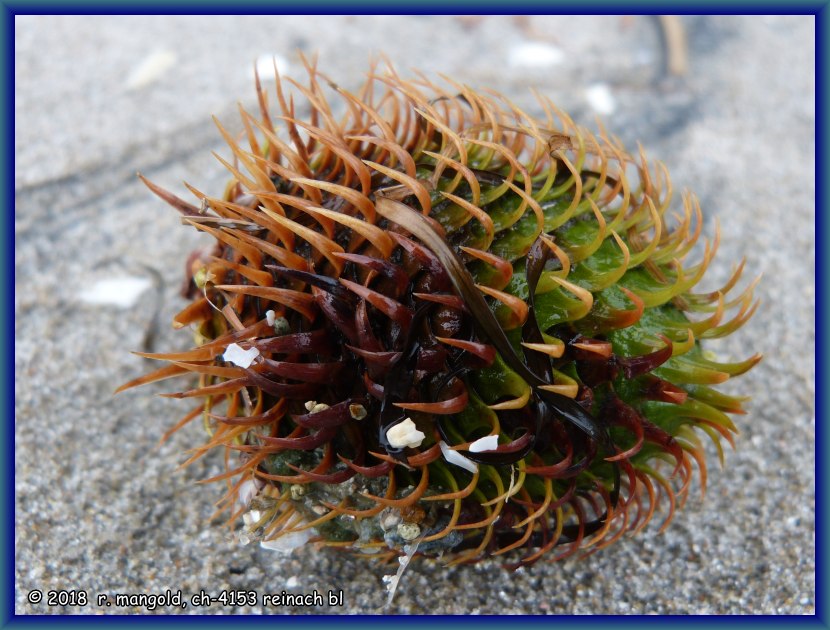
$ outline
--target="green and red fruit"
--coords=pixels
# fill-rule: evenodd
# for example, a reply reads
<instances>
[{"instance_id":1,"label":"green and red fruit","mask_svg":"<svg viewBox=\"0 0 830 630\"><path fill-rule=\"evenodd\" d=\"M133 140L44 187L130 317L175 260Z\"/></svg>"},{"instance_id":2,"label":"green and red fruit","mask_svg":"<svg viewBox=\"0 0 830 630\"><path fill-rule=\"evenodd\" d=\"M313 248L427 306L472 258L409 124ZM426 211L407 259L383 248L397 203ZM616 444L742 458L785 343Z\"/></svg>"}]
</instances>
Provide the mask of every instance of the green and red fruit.
<instances>
[{"instance_id":1,"label":"green and red fruit","mask_svg":"<svg viewBox=\"0 0 830 630\"><path fill-rule=\"evenodd\" d=\"M220 448L226 455L224 507L233 519L243 518L241 537L286 550L308 541L378 556L441 555L459 563L509 553L516 566L600 548L644 527L663 503L668 521L688 493L695 467L704 486L707 466L701 437L711 439L719 453L737 430L729 415L742 413L742 399L718 391L715 386L750 369L761 357L723 363L704 353L700 342L734 333L753 313L752 285L734 296L743 264L720 290L694 293L717 249L717 235L694 264L682 264L702 233L701 207L690 194L669 221L672 190L666 169L629 154L613 137L588 133L540 95L541 120L531 117L500 95L448 82L448 88L374 72L355 96L340 88L311 66L308 86L291 82L301 103L287 97L278 78L273 112L258 78L259 113L241 112L244 133L238 140L218 126L233 153L233 162L220 159L233 177L222 198L191 189L199 201L194 206L145 180L149 187L181 213L184 222L216 238L213 252L190 258L189 303L173 324L194 329L198 346L183 352L146 355L168 364L124 388L172 377L198 377L198 386L169 395L198 402L176 427L202 416L210 436L192 457Z\"/></svg>"}]
</instances>

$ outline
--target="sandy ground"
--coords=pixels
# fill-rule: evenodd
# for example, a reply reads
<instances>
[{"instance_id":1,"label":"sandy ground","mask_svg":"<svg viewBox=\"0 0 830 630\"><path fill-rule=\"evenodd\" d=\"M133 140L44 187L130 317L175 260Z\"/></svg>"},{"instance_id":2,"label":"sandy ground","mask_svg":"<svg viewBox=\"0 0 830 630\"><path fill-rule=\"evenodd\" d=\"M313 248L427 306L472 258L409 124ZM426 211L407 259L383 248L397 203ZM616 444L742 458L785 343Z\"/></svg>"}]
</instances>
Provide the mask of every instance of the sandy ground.
<instances>
[{"instance_id":1,"label":"sandy ground","mask_svg":"<svg viewBox=\"0 0 830 630\"><path fill-rule=\"evenodd\" d=\"M703 201L710 236L717 216L722 229L722 248L711 271L713 288L743 255L751 275L763 271L760 311L740 333L714 346L720 355L742 358L760 350L766 361L736 383L735 391L753 393L748 415L737 419L742 434L722 473L713 454L706 498L696 493L662 536L653 528L589 558L507 572L496 562L450 568L430 561L411 565L389 612L433 614L813 613L815 580L814 417L814 22L812 17L683 17L688 43L688 74L669 76L656 19L635 17L98 17L20 17L16 19L15 402L16 613L133 613L144 609L97 606L97 594L174 592L219 594L223 589L252 589L263 593L343 590L343 607L277 608L248 607L158 608L155 613L376 613L384 605L383 567L351 557L305 549L288 558L235 542L228 531L208 520L220 488L195 483L220 469L217 456L178 471L183 451L204 439L198 426L186 428L159 448L157 439L186 409L176 401L158 398L159 386L112 396L117 385L149 368L128 351L141 348L152 314L161 309L155 348L185 348L190 335L171 331L167 322L183 304L176 295L186 255L200 240L134 179L137 169L185 197L182 179L214 193L223 187L223 169L209 154L222 145L209 115L232 121L237 101L252 105L252 62L263 55L278 55L288 75L303 77L297 51L320 52L320 67L345 87L357 87L372 55L384 54L400 68L446 73L474 86L497 88L532 110L531 86L545 93L590 127L596 114L630 147L641 141L651 156L667 162L677 189L693 188ZM102 280L135 277L148 286L131 305L94 304L87 290ZM85 606L49 606L26 599L35 590L83 590L91 602Z\"/></svg>"}]
</instances>

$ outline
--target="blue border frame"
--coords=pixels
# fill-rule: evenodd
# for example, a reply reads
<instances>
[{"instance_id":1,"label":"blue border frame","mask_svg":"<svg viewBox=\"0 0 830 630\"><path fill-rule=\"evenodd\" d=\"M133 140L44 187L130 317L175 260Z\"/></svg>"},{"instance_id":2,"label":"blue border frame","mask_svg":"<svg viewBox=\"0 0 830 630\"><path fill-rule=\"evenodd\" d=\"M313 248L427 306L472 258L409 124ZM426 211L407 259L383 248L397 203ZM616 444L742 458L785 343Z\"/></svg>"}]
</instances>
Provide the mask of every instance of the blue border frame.
<instances>
[{"instance_id":1,"label":"blue border frame","mask_svg":"<svg viewBox=\"0 0 830 630\"><path fill-rule=\"evenodd\" d=\"M3 34L3 57L1 86L4 105L0 141L3 147L3 167L0 171L0 188L3 192L6 211L1 222L4 269L2 276L2 293L6 298L0 319L3 323L3 332L0 336L0 356L5 357L3 378L0 384L5 411L2 429L2 463L0 467L0 482L2 486L2 513L6 518L0 518L0 530L2 534L2 568L0 578L0 624L7 625L14 612L14 562L8 560L14 557L14 515L14 388L14 359L9 345L14 336L13 288L14 284L14 202L13 177L14 167L13 142L14 42L12 13L4 4L0 13L0 30Z\"/></svg>"},{"instance_id":2,"label":"blue border frame","mask_svg":"<svg viewBox=\"0 0 830 630\"><path fill-rule=\"evenodd\" d=\"M513 4L475 0L456 0L448 2L442 0L398 1L391 11L389 2L380 0L357 0L351 3L332 0L309 0L301 4L290 0L242 0L238 3L207 2L196 0L180 0L174 3L161 0L128 1L115 3L105 1L84 0L13 0L0 3L6 18L19 14L32 15L59 14L208 14L339 14L376 14L380 8L387 14L455 14L470 10L477 14L528 13L532 11L542 14L626 13L633 14L658 14L661 8L678 15L706 13L759 15L772 13L792 15L822 15L828 3L814 0L797 0L791 4L762 4L745 0L732 0L722 3L711 0L689 1L671 3L642 0L631 2L615 2L608 0L587 0L583 2L547 0L526 0Z\"/></svg>"},{"instance_id":3,"label":"blue border frame","mask_svg":"<svg viewBox=\"0 0 830 630\"><path fill-rule=\"evenodd\" d=\"M663 5L646 2L622 5L600 0L586 0L580 3L557 4L543 0L525 0L517 5L482 4L480 0L457 0L449 4L441 0L398 3L391 12L387 2L368 0L348 5L335 2L311 2L300 7L295 3L246 0L232 6L184 0L174 4L156 0L110 4L104 2L18 1L4 2L0 0L0 31L3 35L2 94L5 107L0 135L4 150L5 166L0 171L0 187L3 191L7 211L1 224L4 266L2 275L4 334L0 336L0 356L5 358L6 373L0 385L8 419L3 425L2 463L0 467L0 478L5 518L2 522L2 541L0 581L0 626L44 626L56 623L160 623L157 618L114 616L48 617L20 616L14 615L14 520L8 517L14 513L14 405L13 397L14 361L10 346L14 335L14 237L13 226L14 190L12 185L15 161L13 150L14 109L14 16L20 14L138 14L175 13L190 14L251 13L318 14L337 13L371 14L382 8L387 13L461 13L468 11L482 14L535 12L568 14L594 12L656 13ZM689 14L714 9L715 13L763 14L768 13L811 15L816 16L816 112L816 233L819 246L816 273L816 466L815 475L816 507L816 585L814 617L771 617L731 618L725 623L769 625L781 623L828 627L827 606L827 542L823 537L827 524L828 491L825 483L828 473L828 445L826 392L830 391L830 378L824 366L830 345L820 323L828 318L825 286L829 252L820 246L830 241L826 211L828 204L827 183L830 179L826 159L828 143L827 128L821 113L827 111L827 39L830 23L829 3L802 1L791 5L759 4L734 0L727 5L708 2L684 2L665 7L675 14ZM638 618L614 618L613 623L708 625L713 622L690 618ZM604 616L589 620L565 620L561 618L523 617L522 623L554 623L560 627L581 627L603 623L608 617ZM199 616L198 623L239 623L233 618ZM474 623L489 625L504 623L501 617L477 617ZM325 623L327 617L303 618L303 626ZM424 618L397 618L394 623L413 624L424 623ZM385 619L361 616L358 623L383 623ZM172 617L179 623L194 623L191 617ZM259 623L278 623L266 616ZM449 619L429 617L427 623Z\"/></svg>"},{"instance_id":4,"label":"blue border frame","mask_svg":"<svg viewBox=\"0 0 830 630\"><path fill-rule=\"evenodd\" d=\"M821 112L827 112L828 69L826 64L828 49L827 37L830 25L830 12L825 4L817 14L816 25L816 84L816 136L817 144L815 180L816 184L816 228L818 256L816 266L816 391L815 410L816 424L815 431L817 452L815 478L816 504L816 593L815 602L817 619L827 626L827 576L828 556L827 541L819 534L826 532L827 524L828 492L826 484L828 477L828 462L822 455L828 454L827 414L827 394L830 383L826 369L826 362L828 355L828 340L820 322L827 321L827 311L826 272L828 268L828 252L821 245L826 244L830 236L826 213L828 206L827 180L830 174L827 164L828 133L825 119Z\"/></svg>"}]
</instances>

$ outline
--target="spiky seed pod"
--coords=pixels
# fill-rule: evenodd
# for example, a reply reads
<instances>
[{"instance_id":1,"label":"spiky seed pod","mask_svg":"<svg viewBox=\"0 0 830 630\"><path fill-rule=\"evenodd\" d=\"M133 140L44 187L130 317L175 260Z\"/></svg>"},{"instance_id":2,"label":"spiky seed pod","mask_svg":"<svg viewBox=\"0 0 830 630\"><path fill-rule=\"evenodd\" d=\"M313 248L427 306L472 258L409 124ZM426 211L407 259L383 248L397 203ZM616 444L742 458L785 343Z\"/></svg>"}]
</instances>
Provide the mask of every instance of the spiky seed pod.
<instances>
[{"instance_id":1,"label":"spiky seed pod","mask_svg":"<svg viewBox=\"0 0 830 630\"><path fill-rule=\"evenodd\" d=\"M257 77L258 117L241 109L244 133L238 140L217 123L234 156L232 162L219 158L233 177L221 199L189 187L200 202L196 207L144 179L150 189L181 212L183 222L216 238L212 253L191 257L188 295L194 300L174 318L174 326L194 328L198 347L183 352L143 355L169 363L123 388L183 375L198 375L198 386L169 396L199 401L173 430L201 415L211 437L190 459L217 448L225 450L227 492L221 504L233 520L244 515L243 537L288 549L308 540L374 555L444 554L461 563L515 551L516 566L601 548L647 524L662 501L666 525L687 496L695 466L704 487L707 471L701 436L711 438L722 460L722 441L733 444L734 425L728 414L743 413L740 400L713 387L750 369L761 357L721 363L703 352L699 341L730 335L753 314L752 285L733 298L743 262L719 291L693 293L717 249L718 235L694 265L681 264L701 234L701 209L693 195L685 195L672 223L667 220L673 190L665 167L628 154L618 140L579 128L545 97L536 95L546 118L535 120L503 96L450 82L448 88L373 72L354 96L308 65L308 86L289 80L304 103L296 103L277 78L275 113Z\"/></svg>"}]
</instances>

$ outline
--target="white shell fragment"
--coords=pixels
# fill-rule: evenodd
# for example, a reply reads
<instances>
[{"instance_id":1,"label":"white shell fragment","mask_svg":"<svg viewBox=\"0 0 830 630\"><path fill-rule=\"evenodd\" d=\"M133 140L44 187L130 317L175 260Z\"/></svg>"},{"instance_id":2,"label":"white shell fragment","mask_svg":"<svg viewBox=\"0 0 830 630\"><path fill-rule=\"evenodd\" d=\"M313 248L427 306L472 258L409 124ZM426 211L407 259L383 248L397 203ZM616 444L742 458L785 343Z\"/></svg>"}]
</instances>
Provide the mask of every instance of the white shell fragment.
<instances>
[{"instance_id":1,"label":"white shell fragment","mask_svg":"<svg viewBox=\"0 0 830 630\"><path fill-rule=\"evenodd\" d=\"M259 510L251 510L243 514L243 521L246 527L250 528L260 521L262 515Z\"/></svg>"},{"instance_id":2,"label":"white shell fragment","mask_svg":"<svg viewBox=\"0 0 830 630\"><path fill-rule=\"evenodd\" d=\"M472 442L469 446L469 451L475 453L490 451L494 451L498 446L498 436L494 435L488 435Z\"/></svg>"},{"instance_id":3,"label":"white shell fragment","mask_svg":"<svg viewBox=\"0 0 830 630\"><path fill-rule=\"evenodd\" d=\"M275 79L274 68L275 63L280 76L284 76L290 71L290 65L287 59L281 55L270 53L272 54L263 54L256 58L256 70L259 76L262 81Z\"/></svg>"},{"instance_id":4,"label":"white shell fragment","mask_svg":"<svg viewBox=\"0 0 830 630\"><path fill-rule=\"evenodd\" d=\"M608 85L604 83L597 83L590 86L586 89L586 99L593 110L602 115L610 115L616 110L616 101Z\"/></svg>"},{"instance_id":5,"label":"white shell fragment","mask_svg":"<svg viewBox=\"0 0 830 630\"><path fill-rule=\"evenodd\" d=\"M131 90L135 89L139 89L157 80L175 65L177 59L175 53L170 50L159 50L152 53L141 61L138 66L135 67L126 80L126 87Z\"/></svg>"},{"instance_id":6,"label":"white shell fragment","mask_svg":"<svg viewBox=\"0 0 830 630\"><path fill-rule=\"evenodd\" d=\"M122 308L128 308L134 305L141 294L151 286L151 282L148 278L126 276L100 280L80 293L80 299L84 302L97 305L112 305Z\"/></svg>"},{"instance_id":7,"label":"white shell fragment","mask_svg":"<svg viewBox=\"0 0 830 630\"><path fill-rule=\"evenodd\" d=\"M463 468L474 474L478 471L478 467L476 463L456 451L451 449L443 440L438 443L444 457L448 462Z\"/></svg>"},{"instance_id":8,"label":"white shell fragment","mask_svg":"<svg viewBox=\"0 0 830 630\"><path fill-rule=\"evenodd\" d=\"M262 487L262 482L258 479L248 479L242 483L237 492L237 505L243 508L247 508L253 499L259 492Z\"/></svg>"},{"instance_id":9,"label":"white shell fragment","mask_svg":"<svg viewBox=\"0 0 830 630\"><path fill-rule=\"evenodd\" d=\"M227 348L223 356L223 360L232 363L238 367L247 368L251 365L255 358L261 354L258 349L253 347L247 350L245 350L236 343L232 343Z\"/></svg>"},{"instance_id":10,"label":"white shell fragment","mask_svg":"<svg viewBox=\"0 0 830 630\"><path fill-rule=\"evenodd\" d=\"M276 319L276 315L275 311L271 310L267 310L269 311L266 311L266 320L268 324L268 325L273 327Z\"/></svg>"},{"instance_id":11,"label":"white shell fragment","mask_svg":"<svg viewBox=\"0 0 830 630\"><path fill-rule=\"evenodd\" d=\"M280 554L289 554L295 550L303 546L313 537L314 533L310 528L305 530L290 532L276 539L263 541L260 543L261 547L274 551Z\"/></svg>"},{"instance_id":12,"label":"white shell fragment","mask_svg":"<svg viewBox=\"0 0 830 630\"><path fill-rule=\"evenodd\" d=\"M395 448L412 447L419 447L425 438L425 434L417 429L415 424L410 418L406 418L405 420L394 426L387 431L387 439L390 445Z\"/></svg>"},{"instance_id":13,"label":"white shell fragment","mask_svg":"<svg viewBox=\"0 0 830 630\"><path fill-rule=\"evenodd\" d=\"M399 510L391 508L386 508L380 513L379 520L379 525L384 531L388 531L398 526L403 521Z\"/></svg>"},{"instance_id":14,"label":"white shell fragment","mask_svg":"<svg viewBox=\"0 0 830 630\"><path fill-rule=\"evenodd\" d=\"M540 68L545 68L559 64L564 60L565 55L561 49L552 45L540 42L526 42L514 47L509 51L508 60L509 65L513 67Z\"/></svg>"},{"instance_id":15,"label":"white shell fragment","mask_svg":"<svg viewBox=\"0 0 830 630\"><path fill-rule=\"evenodd\" d=\"M387 607L391 605L402 576L416 552L421 541L417 541L413 544L405 545L403 549L406 554L402 557L398 557L399 567L395 575L383 575L382 580L385 585L388 595L386 605Z\"/></svg>"}]
</instances>

